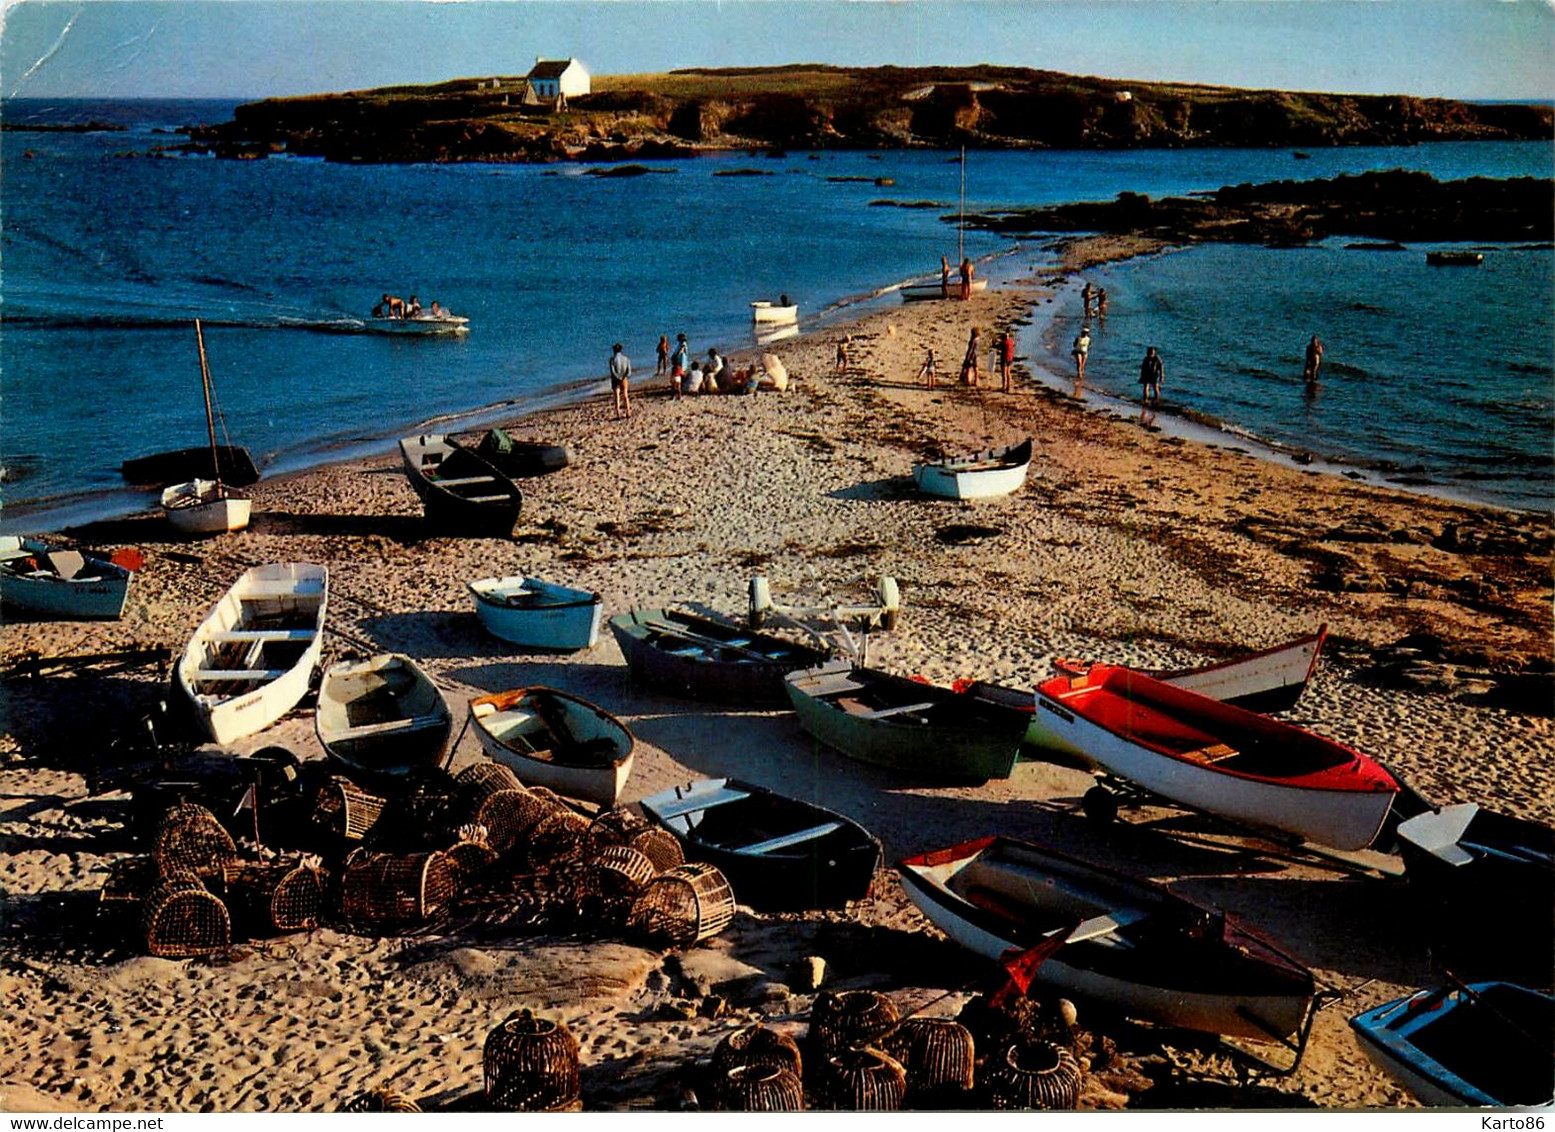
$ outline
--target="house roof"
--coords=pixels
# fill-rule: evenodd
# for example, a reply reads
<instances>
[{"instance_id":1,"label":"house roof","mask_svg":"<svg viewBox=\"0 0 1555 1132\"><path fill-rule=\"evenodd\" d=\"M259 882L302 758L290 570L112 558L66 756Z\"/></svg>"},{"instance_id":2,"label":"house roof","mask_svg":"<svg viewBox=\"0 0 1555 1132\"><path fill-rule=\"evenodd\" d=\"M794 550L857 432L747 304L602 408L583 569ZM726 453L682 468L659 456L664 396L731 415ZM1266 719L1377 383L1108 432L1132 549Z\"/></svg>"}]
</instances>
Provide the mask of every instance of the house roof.
<instances>
[{"instance_id":1,"label":"house roof","mask_svg":"<svg viewBox=\"0 0 1555 1132\"><path fill-rule=\"evenodd\" d=\"M539 60L526 76L531 79L559 79L563 74L576 60L570 58L563 60Z\"/></svg>"}]
</instances>

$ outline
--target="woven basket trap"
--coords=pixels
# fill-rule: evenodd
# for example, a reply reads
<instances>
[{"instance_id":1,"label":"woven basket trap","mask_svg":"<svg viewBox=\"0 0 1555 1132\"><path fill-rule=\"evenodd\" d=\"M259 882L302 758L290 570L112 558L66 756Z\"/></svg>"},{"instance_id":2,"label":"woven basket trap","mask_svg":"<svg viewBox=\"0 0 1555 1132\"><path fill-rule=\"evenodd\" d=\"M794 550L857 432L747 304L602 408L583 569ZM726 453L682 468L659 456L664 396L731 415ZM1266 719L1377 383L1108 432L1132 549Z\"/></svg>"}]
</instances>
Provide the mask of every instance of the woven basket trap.
<instances>
[{"instance_id":1,"label":"woven basket trap","mask_svg":"<svg viewBox=\"0 0 1555 1132\"><path fill-rule=\"evenodd\" d=\"M483 1051L485 1094L495 1105L514 1111L559 1111L576 1105L580 1098L579 1043L564 1024L537 1017L527 1010L516 1011L489 1033Z\"/></svg>"},{"instance_id":2,"label":"woven basket trap","mask_svg":"<svg viewBox=\"0 0 1555 1132\"><path fill-rule=\"evenodd\" d=\"M313 818L316 824L345 840L360 841L371 831L387 804L386 799L363 790L348 779L336 776L332 778L320 788L315 803Z\"/></svg>"},{"instance_id":3,"label":"woven basket trap","mask_svg":"<svg viewBox=\"0 0 1555 1132\"><path fill-rule=\"evenodd\" d=\"M454 866L442 852L395 854L357 850L347 858L341 885L341 912L349 924L386 926L419 924L435 918L445 910L457 891L457 874Z\"/></svg>"},{"instance_id":4,"label":"woven basket trap","mask_svg":"<svg viewBox=\"0 0 1555 1132\"><path fill-rule=\"evenodd\" d=\"M688 946L718 934L733 920L736 900L722 872L710 864L692 863L678 866L658 876L646 886L633 904L630 921L633 928L651 939L664 940L678 946Z\"/></svg>"},{"instance_id":5,"label":"woven basket trap","mask_svg":"<svg viewBox=\"0 0 1555 1132\"><path fill-rule=\"evenodd\" d=\"M255 936L311 930L316 927L323 909L329 876L322 868L294 861L270 864L244 863L229 867L226 874L228 907L236 921L250 934Z\"/></svg>"},{"instance_id":6,"label":"woven basket trap","mask_svg":"<svg viewBox=\"0 0 1555 1132\"><path fill-rule=\"evenodd\" d=\"M167 876L183 873L201 875L218 874L237 857L235 844L230 834L209 810L199 804L185 803L170 808L163 816L159 824L154 844L154 855L163 874Z\"/></svg>"},{"instance_id":7,"label":"woven basket trap","mask_svg":"<svg viewBox=\"0 0 1555 1132\"><path fill-rule=\"evenodd\" d=\"M804 1095L800 1077L791 1070L770 1064L738 1065L725 1074L718 1090L718 1106L726 1111L745 1112L798 1112L804 1109Z\"/></svg>"},{"instance_id":8,"label":"woven basket trap","mask_svg":"<svg viewBox=\"0 0 1555 1132\"><path fill-rule=\"evenodd\" d=\"M231 933L229 913L221 900L207 890L196 875L186 873L164 877L147 897L142 914L142 931L148 955L165 958L186 958L212 954L226 950L230 945Z\"/></svg>"}]
</instances>

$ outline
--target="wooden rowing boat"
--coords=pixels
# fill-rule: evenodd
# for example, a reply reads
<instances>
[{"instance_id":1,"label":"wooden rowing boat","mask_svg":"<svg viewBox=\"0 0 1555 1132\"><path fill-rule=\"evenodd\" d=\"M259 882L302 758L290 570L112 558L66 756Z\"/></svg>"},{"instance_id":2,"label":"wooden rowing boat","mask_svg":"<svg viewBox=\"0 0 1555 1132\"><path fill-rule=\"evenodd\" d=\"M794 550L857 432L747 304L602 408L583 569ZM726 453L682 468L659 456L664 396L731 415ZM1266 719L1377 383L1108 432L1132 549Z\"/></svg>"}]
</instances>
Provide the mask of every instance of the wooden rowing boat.
<instances>
[{"instance_id":1,"label":"wooden rowing boat","mask_svg":"<svg viewBox=\"0 0 1555 1132\"><path fill-rule=\"evenodd\" d=\"M514 483L473 451L458 444L441 434L401 438L399 444L407 477L423 503L427 524L448 532L483 537L509 538L522 506L522 494Z\"/></svg>"},{"instance_id":2,"label":"wooden rowing boat","mask_svg":"<svg viewBox=\"0 0 1555 1132\"><path fill-rule=\"evenodd\" d=\"M0 600L11 606L55 617L105 619L117 619L122 615L134 572L121 563L77 551L56 547L39 540L16 536L0 536Z\"/></svg>"},{"instance_id":3,"label":"wooden rowing boat","mask_svg":"<svg viewBox=\"0 0 1555 1132\"><path fill-rule=\"evenodd\" d=\"M896 866L907 894L931 922L962 947L993 961L1026 951L1068 929L1068 941L1037 968L1035 979L1069 995L1104 1003L1136 1019L1217 1034L1269 1041L1299 1033L1313 1006L1315 984L1311 971L1231 916L1194 903L1159 884L1098 866L1043 847L1003 837L989 837L905 859Z\"/></svg>"},{"instance_id":4,"label":"wooden rowing boat","mask_svg":"<svg viewBox=\"0 0 1555 1132\"><path fill-rule=\"evenodd\" d=\"M1377 835L1400 787L1391 774L1371 759L1336 741L1121 667L1095 663L1084 676L1060 676L1038 685L1035 704L1043 726L1094 764L1163 798L1241 823L1345 850L1365 848Z\"/></svg>"},{"instance_id":5,"label":"wooden rowing boat","mask_svg":"<svg viewBox=\"0 0 1555 1132\"><path fill-rule=\"evenodd\" d=\"M750 302L753 324L787 324L796 322L798 317L798 306L794 304L780 304L764 300Z\"/></svg>"},{"instance_id":6,"label":"wooden rowing boat","mask_svg":"<svg viewBox=\"0 0 1555 1132\"><path fill-rule=\"evenodd\" d=\"M957 456L915 465L913 469L914 480L919 490L932 495L957 500L992 498L1011 494L1024 484L1032 457L1033 441L1029 438L1021 442L969 455Z\"/></svg>"},{"instance_id":7,"label":"wooden rowing boat","mask_svg":"<svg viewBox=\"0 0 1555 1132\"><path fill-rule=\"evenodd\" d=\"M740 902L762 910L796 910L837 907L867 897L882 855L879 841L853 819L810 802L788 797L737 779L719 778L696 781L648 796L639 802L646 814L681 840L687 858L711 863L724 873Z\"/></svg>"},{"instance_id":8,"label":"wooden rowing boat","mask_svg":"<svg viewBox=\"0 0 1555 1132\"><path fill-rule=\"evenodd\" d=\"M410 658L400 654L379 654L364 660L345 661L328 668L321 682L315 719L316 733L327 754L350 770L376 778L397 778L441 762L451 732L452 714L443 696L424 671Z\"/></svg>"},{"instance_id":9,"label":"wooden rowing boat","mask_svg":"<svg viewBox=\"0 0 1555 1132\"><path fill-rule=\"evenodd\" d=\"M259 566L245 571L209 612L195 632L176 666L174 679L194 709L199 724L212 741L228 743L268 727L298 703L306 693L322 649L322 635L327 607L328 569L317 564L291 563Z\"/></svg>"},{"instance_id":10,"label":"wooden rowing boat","mask_svg":"<svg viewBox=\"0 0 1555 1132\"><path fill-rule=\"evenodd\" d=\"M1269 714L1290 709L1302 695L1315 671L1326 636L1326 623L1315 633L1263 650L1194 668L1144 671L1155 679L1252 711ZM1081 753L1043 724L1045 717L1036 712L1032 692L974 680L965 685L965 693L1009 711L1018 712L1029 721L1024 741L1027 745L1075 757ZM1090 671L1093 662L1056 657L1052 664L1059 675L1082 677Z\"/></svg>"},{"instance_id":11,"label":"wooden rowing boat","mask_svg":"<svg viewBox=\"0 0 1555 1132\"><path fill-rule=\"evenodd\" d=\"M821 649L724 622L675 610L639 609L612 618L609 623L634 681L673 695L760 707L785 706L789 700L782 680L791 672L826 662L829 654Z\"/></svg>"},{"instance_id":12,"label":"wooden rowing boat","mask_svg":"<svg viewBox=\"0 0 1555 1132\"><path fill-rule=\"evenodd\" d=\"M1406 876L1406 888L1420 933L1430 942L1437 961L1446 963L1461 976L1512 978L1545 986L1551 978L1551 958L1555 951L1555 830L1542 823L1499 813L1468 802L1425 812L1399 823L1396 833ZM1514 931L1490 930L1513 908L1528 908Z\"/></svg>"},{"instance_id":13,"label":"wooden rowing boat","mask_svg":"<svg viewBox=\"0 0 1555 1132\"><path fill-rule=\"evenodd\" d=\"M480 579L468 585L480 621L491 634L501 639L524 647L568 651L591 648L597 641L602 618L603 598L599 593L557 585L531 577L514 576Z\"/></svg>"},{"instance_id":14,"label":"wooden rowing boat","mask_svg":"<svg viewBox=\"0 0 1555 1132\"><path fill-rule=\"evenodd\" d=\"M898 771L940 779L979 780L1009 777L1016 761L1023 723L949 689L838 660L818 667L791 673L784 683L803 729L819 742L850 757Z\"/></svg>"},{"instance_id":15,"label":"wooden rowing boat","mask_svg":"<svg viewBox=\"0 0 1555 1132\"><path fill-rule=\"evenodd\" d=\"M902 299L907 302L950 300L961 300L961 284L959 278L953 278L946 287L938 282L902 285L898 290ZM969 290L973 294L980 294L987 290L988 279L972 279Z\"/></svg>"},{"instance_id":16,"label":"wooden rowing boat","mask_svg":"<svg viewBox=\"0 0 1555 1132\"><path fill-rule=\"evenodd\" d=\"M632 769L635 740L629 728L613 715L583 699L558 690L535 686L479 697L470 702L470 712L478 738L490 758L509 767L524 784L546 787L562 795L608 807L616 805Z\"/></svg>"},{"instance_id":17,"label":"wooden rowing boat","mask_svg":"<svg viewBox=\"0 0 1555 1132\"><path fill-rule=\"evenodd\" d=\"M124 461L120 470L125 480L132 485L161 487L195 479L219 479L234 487L247 487L259 481L261 475L246 447L218 444L213 457L211 446L203 445L152 454Z\"/></svg>"},{"instance_id":18,"label":"wooden rowing boat","mask_svg":"<svg viewBox=\"0 0 1555 1132\"><path fill-rule=\"evenodd\" d=\"M1460 986L1417 991L1349 1019L1361 1048L1372 1060L1405 1085L1424 1106L1548 1108L1555 1099L1555 996L1507 982L1480 982Z\"/></svg>"}]
</instances>

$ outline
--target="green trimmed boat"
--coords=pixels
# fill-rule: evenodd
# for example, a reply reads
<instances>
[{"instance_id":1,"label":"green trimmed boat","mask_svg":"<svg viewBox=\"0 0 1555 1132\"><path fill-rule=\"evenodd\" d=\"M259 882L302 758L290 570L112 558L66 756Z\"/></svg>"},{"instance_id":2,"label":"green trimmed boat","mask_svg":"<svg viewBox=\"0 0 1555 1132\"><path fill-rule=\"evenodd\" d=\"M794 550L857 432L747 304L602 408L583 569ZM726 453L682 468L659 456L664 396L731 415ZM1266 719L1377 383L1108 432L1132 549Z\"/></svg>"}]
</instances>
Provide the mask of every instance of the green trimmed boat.
<instances>
[{"instance_id":1,"label":"green trimmed boat","mask_svg":"<svg viewBox=\"0 0 1555 1132\"><path fill-rule=\"evenodd\" d=\"M963 781L1010 777L1027 721L953 690L840 661L788 674L785 685L803 728L817 741L859 761L918 776Z\"/></svg>"}]
</instances>

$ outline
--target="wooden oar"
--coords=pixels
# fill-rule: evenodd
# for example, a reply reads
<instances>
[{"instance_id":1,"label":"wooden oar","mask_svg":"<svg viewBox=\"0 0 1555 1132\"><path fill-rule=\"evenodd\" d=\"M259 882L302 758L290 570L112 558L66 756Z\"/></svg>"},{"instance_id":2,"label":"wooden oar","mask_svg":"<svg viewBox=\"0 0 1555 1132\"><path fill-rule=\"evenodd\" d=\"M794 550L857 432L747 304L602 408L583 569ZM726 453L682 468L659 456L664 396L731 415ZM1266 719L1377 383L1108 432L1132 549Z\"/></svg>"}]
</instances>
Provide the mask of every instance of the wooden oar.
<instances>
[{"instance_id":1,"label":"wooden oar","mask_svg":"<svg viewBox=\"0 0 1555 1132\"><path fill-rule=\"evenodd\" d=\"M695 643L724 649L767 662L771 662L775 659L768 654L726 641L696 633L688 629L680 628L667 621L652 621L643 623L645 627L662 635Z\"/></svg>"}]
</instances>

